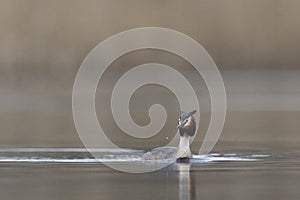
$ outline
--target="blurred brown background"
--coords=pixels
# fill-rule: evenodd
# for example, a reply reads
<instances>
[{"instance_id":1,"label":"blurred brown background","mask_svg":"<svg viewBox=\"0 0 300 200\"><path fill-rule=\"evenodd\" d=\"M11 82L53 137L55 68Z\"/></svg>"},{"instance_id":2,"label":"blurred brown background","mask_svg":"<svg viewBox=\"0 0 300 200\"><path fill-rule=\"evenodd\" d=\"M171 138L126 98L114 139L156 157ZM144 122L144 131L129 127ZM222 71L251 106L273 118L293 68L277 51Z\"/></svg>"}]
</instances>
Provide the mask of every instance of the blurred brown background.
<instances>
[{"instance_id":1,"label":"blurred brown background","mask_svg":"<svg viewBox=\"0 0 300 200\"><path fill-rule=\"evenodd\" d=\"M249 1L231 0L226 1L212 0L183 1L175 0L148 1L134 0L119 1L113 0L86 0L0 0L0 9L0 147L81 147L82 145L75 129L72 117L71 98L74 79L82 61L97 44L112 35L135 27L155 26L173 29L186 34L198 41L207 50L218 66L223 76L228 97L228 113L226 123L219 144L233 143L242 147L247 142L257 142L262 146L287 147L293 144L299 144L300 116L300 45L299 41L300 31L300 0L253 0ZM119 76L121 67L153 60L175 65L179 69L192 76L192 68L174 56L156 51L145 51L136 53L113 63L107 77ZM102 112L100 108L106 105L100 94L109 94L104 91L112 87L113 79L109 79L101 85L97 97L98 114L100 119L111 122L108 111ZM204 99L203 119L200 134L204 133L209 117L207 100L208 94L204 92L205 87L201 81L197 82L197 77L191 77L195 85L199 84L200 98ZM111 128L107 125L113 140L123 140L116 128ZM164 143L165 133L157 137L148 146L157 146ZM138 95L150 93L145 89L137 92L137 105L140 110L143 106ZM127 145L136 148L143 148L148 142L141 142ZM170 122L166 130L173 130L174 122ZM137 114L136 119L144 119L144 114ZM196 141L201 142L201 137Z\"/></svg>"}]
</instances>

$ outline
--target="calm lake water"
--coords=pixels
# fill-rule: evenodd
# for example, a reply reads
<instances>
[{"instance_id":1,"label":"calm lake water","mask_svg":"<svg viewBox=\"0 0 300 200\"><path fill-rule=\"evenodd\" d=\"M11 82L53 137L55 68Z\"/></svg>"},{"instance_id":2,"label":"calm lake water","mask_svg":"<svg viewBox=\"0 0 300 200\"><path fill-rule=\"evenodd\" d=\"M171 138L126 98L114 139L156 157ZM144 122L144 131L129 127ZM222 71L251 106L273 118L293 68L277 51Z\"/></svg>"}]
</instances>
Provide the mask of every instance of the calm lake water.
<instances>
[{"instance_id":1,"label":"calm lake water","mask_svg":"<svg viewBox=\"0 0 300 200\"><path fill-rule=\"evenodd\" d=\"M125 155L118 151L106 149L93 149L103 155L103 159L95 160L85 149L77 148L26 148L8 149L0 149L0 194L3 199L106 199L188 199L300 199L299 187L300 181L300 152L294 151L282 151L278 153L262 150L225 153L213 152L203 159L195 154L190 163L175 163L161 170L149 173L135 174L123 173L109 168L100 162L112 162L122 164L129 164L133 162L144 163L140 159L144 151L131 150L132 155Z\"/></svg>"}]
</instances>

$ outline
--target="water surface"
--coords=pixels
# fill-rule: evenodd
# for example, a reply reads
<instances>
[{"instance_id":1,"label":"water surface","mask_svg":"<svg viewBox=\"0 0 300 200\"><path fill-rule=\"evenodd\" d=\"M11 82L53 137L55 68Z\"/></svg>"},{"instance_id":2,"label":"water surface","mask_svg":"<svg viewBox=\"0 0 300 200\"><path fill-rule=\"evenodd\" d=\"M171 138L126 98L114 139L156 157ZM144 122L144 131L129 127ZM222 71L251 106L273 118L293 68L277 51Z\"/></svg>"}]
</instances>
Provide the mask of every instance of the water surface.
<instances>
[{"instance_id":1,"label":"water surface","mask_svg":"<svg viewBox=\"0 0 300 200\"><path fill-rule=\"evenodd\" d=\"M125 154L118 150L106 149L92 149L104 157L95 159L85 149L77 148L19 148L15 149L0 149L0 191L3 199L113 199L299 199L300 193L298 188L300 181L300 152L292 152L278 153L262 152L222 153L214 152L205 157L197 155L188 163L175 163L159 171L141 174L131 174L119 172L109 168L100 162L114 162L119 163L144 162L140 159L144 151L138 150L128 150L131 154Z\"/></svg>"}]
</instances>

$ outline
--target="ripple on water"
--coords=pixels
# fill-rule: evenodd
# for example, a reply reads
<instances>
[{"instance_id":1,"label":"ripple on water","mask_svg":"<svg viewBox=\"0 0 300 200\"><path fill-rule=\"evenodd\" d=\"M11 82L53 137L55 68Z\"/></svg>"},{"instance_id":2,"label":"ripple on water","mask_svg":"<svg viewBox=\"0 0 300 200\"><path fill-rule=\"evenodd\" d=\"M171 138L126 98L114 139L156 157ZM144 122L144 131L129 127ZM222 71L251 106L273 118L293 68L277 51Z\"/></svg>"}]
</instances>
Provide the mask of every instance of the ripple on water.
<instances>
[{"instance_id":1,"label":"ripple on water","mask_svg":"<svg viewBox=\"0 0 300 200\"><path fill-rule=\"evenodd\" d=\"M89 151L83 148L15 148L13 149L0 149L0 162L16 162L49 163L88 163L111 162L145 162L142 158L144 151L140 150L130 149L89 149ZM199 163L218 162L233 162L254 161L261 160L270 156L266 154L241 155L233 153L228 154L212 153L206 156L200 155L194 155L190 162L195 164ZM89 152L96 153L98 158L94 158Z\"/></svg>"}]
</instances>

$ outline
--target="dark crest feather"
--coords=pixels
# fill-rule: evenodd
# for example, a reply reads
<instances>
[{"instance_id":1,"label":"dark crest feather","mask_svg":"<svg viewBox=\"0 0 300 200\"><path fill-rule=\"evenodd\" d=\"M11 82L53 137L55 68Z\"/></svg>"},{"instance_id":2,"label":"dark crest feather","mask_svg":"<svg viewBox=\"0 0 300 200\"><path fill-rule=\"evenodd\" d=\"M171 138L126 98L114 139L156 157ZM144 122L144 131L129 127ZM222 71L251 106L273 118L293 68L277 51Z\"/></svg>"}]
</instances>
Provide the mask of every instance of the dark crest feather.
<instances>
[{"instance_id":1,"label":"dark crest feather","mask_svg":"<svg viewBox=\"0 0 300 200\"><path fill-rule=\"evenodd\" d=\"M196 113L196 110L194 110L190 112L182 112L182 110L179 118L179 120L183 120L187 118Z\"/></svg>"}]
</instances>

